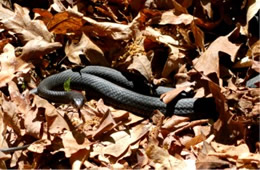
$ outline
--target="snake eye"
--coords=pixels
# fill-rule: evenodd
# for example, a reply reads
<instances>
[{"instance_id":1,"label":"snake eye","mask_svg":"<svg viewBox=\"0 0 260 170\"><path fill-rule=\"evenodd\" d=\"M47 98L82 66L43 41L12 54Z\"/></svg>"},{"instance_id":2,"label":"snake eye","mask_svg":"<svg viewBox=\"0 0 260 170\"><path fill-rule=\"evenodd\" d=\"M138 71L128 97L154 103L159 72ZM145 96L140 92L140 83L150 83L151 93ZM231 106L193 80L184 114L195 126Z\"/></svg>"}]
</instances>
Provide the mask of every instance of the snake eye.
<instances>
[{"instance_id":1,"label":"snake eye","mask_svg":"<svg viewBox=\"0 0 260 170\"><path fill-rule=\"evenodd\" d=\"M82 93L73 91L70 91L72 92L68 92L70 93L70 97L71 103L75 108L79 109L84 105L85 99L85 98Z\"/></svg>"}]
</instances>

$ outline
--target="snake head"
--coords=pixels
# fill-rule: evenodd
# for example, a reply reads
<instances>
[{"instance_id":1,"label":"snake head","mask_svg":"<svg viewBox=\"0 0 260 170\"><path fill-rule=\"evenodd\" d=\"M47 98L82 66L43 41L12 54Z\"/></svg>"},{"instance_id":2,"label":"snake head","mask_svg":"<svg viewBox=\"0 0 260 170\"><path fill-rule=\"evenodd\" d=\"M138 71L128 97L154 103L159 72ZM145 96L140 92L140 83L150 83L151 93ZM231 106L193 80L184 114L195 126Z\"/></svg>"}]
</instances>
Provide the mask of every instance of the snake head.
<instances>
[{"instance_id":1,"label":"snake head","mask_svg":"<svg viewBox=\"0 0 260 170\"><path fill-rule=\"evenodd\" d=\"M84 104L85 100L86 100L84 95L82 93L74 91L70 91L69 93L68 91L71 103L75 108L80 109Z\"/></svg>"}]
</instances>

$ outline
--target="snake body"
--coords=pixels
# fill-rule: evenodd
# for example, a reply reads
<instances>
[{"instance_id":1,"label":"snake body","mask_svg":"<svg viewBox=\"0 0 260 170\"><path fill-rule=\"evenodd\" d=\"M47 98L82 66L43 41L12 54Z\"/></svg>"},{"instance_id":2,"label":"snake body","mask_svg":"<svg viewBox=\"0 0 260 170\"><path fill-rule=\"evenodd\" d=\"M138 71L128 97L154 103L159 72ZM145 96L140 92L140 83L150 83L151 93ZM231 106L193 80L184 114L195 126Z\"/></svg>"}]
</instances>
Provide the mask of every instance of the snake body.
<instances>
[{"instance_id":1,"label":"snake body","mask_svg":"<svg viewBox=\"0 0 260 170\"><path fill-rule=\"evenodd\" d=\"M71 70L67 70L63 72L50 76L42 81L37 88L38 95L51 101L62 103L72 103L75 105L80 107L84 101L84 96L77 92L73 91L68 91L70 92L54 90L55 88L63 86L64 82L70 79L70 85L72 89L81 90L86 90L86 95L92 98L103 98L106 103L118 108L124 109L145 117L149 117L153 111L157 109L167 115L173 114L180 115L191 115L197 114L198 118L202 115L209 114L205 117L212 117L212 114L216 114L215 104L213 98L206 99L204 98L185 98L189 96L183 92L178 99L169 104L166 104L160 100L159 95L173 89L172 88L160 86L152 89L153 92L149 93L147 89L149 89L148 85L144 85L138 92L138 85L137 85L122 73L116 70L110 68L99 66L87 66L79 72L75 72ZM206 102L208 107L204 107Z\"/></svg>"}]
</instances>

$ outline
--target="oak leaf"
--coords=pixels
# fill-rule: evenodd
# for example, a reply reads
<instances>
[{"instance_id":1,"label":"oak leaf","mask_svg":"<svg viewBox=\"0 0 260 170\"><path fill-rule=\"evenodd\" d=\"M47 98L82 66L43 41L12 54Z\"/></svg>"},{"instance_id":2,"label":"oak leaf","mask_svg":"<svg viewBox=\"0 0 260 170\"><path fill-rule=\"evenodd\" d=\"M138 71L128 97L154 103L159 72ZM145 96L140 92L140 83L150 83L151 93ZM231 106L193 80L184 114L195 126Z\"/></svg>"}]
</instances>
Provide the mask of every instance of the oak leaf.
<instances>
[{"instance_id":1,"label":"oak leaf","mask_svg":"<svg viewBox=\"0 0 260 170\"><path fill-rule=\"evenodd\" d=\"M108 62L105 57L103 51L93 42L83 33L81 38L79 42L77 43L75 43L67 44L65 48L65 52L68 57L68 58L72 63L81 64L81 61L80 56L85 56L91 64L98 65L108 66Z\"/></svg>"},{"instance_id":2,"label":"oak leaf","mask_svg":"<svg viewBox=\"0 0 260 170\"><path fill-rule=\"evenodd\" d=\"M1 21L3 24L7 29L12 31L22 38L20 39L24 42L35 39L38 37L41 37L48 42L51 42L52 36L52 35L48 30L47 28L41 20L31 20L30 16L29 15L29 10L18 5L19 4L14 4L15 10L15 12L11 12L0 5L0 17Z\"/></svg>"}]
</instances>

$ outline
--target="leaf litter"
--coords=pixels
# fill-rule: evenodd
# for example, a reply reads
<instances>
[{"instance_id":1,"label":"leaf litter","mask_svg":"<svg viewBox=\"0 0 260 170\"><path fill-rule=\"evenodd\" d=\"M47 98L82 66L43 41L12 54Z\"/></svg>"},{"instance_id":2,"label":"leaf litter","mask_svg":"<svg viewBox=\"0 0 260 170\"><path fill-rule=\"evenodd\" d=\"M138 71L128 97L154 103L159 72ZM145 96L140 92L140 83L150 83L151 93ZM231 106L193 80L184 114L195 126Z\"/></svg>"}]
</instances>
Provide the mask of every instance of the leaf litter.
<instances>
[{"instance_id":1,"label":"leaf litter","mask_svg":"<svg viewBox=\"0 0 260 170\"><path fill-rule=\"evenodd\" d=\"M80 169L84 168L129 169L164 169L197 169L232 168L255 169L260 168L259 143L259 115L260 111L259 92L259 82L254 89L245 87L245 82L259 73L259 33L257 27L260 19L256 16L259 11L259 2L254 0L232 1L202 1L198 0L158 1L151 0L143 1L58 1L35 4L30 2L15 4L1 2L0 9L1 34L0 49L0 130L0 149L31 144L26 149L13 152L0 152L1 168L64 168ZM219 116L217 120L205 119L193 120L188 117L174 115L166 116L155 110L150 118L141 117L124 110L119 110L106 105L102 98L98 101L90 100L79 111L69 105L51 103L30 92L43 78L66 69L90 64L108 66L123 71L131 72L138 76L143 76L146 81L158 85L166 85L177 88L160 97L167 103L174 99L183 91L193 91L196 97L207 97L212 96L215 100Z\"/></svg>"}]
</instances>

